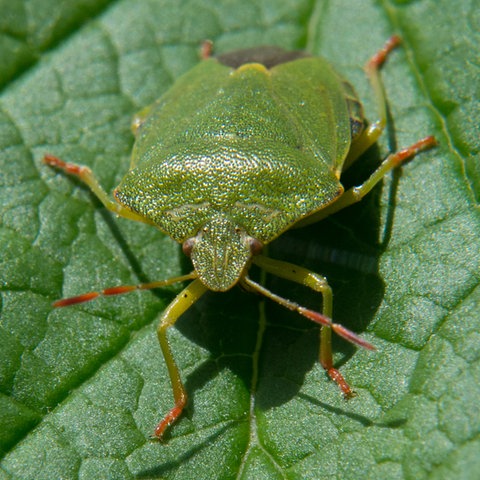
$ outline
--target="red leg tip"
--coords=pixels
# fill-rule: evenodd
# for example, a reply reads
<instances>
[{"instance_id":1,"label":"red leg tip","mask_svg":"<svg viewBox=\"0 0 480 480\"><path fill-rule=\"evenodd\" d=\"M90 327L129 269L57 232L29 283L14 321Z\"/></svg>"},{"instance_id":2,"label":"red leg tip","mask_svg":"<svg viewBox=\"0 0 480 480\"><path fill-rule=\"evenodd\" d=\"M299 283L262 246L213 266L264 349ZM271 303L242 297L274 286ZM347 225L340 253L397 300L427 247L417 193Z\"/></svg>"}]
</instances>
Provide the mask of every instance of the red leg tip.
<instances>
[{"instance_id":1,"label":"red leg tip","mask_svg":"<svg viewBox=\"0 0 480 480\"><path fill-rule=\"evenodd\" d=\"M170 411L164 418L156 427L152 438L162 440L165 433L168 427L172 425L178 418L181 414L183 410L184 405L178 406L173 407Z\"/></svg>"},{"instance_id":2,"label":"red leg tip","mask_svg":"<svg viewBox=\"0 0 480 480\"><path fill-rule=\"evenodd\" d=\"M401 150L394 155L394 160L395 166L398 166L417 155L420 152L434 147L439 144L434 136L427 136L414 144Z\"/></svg>"},{"instance_id":3,"label":"red leg tip","mask_svg":"<svg viewBox=\"0 0 480 480\"><path fill-rule=\"evenodd\" d=\"M385 47L389 51L401 44L402 39L401 38L399 35L393 34L387 41Z\"/></svg>"},{"instance_id":4,"label":"red leg tip","mask_svg":"<svg viewBox=\"0 0 480 480\"><path fill-rule=\"evenodd\" d=\"M43 162L48 165L54 167L64 170L67 173L78 176L81 176L83 171L89 170L88 168L74 164L68 163L53 155L47 154L43 157Z\"/></svg>"},{"instance_id":5,"label":"red leg tip","mask_svg":"<svg viewBox=\"0 0 480 480\"><path fill-rule=\"evenodd\" d=\"M211 57L212 56L213 48L213 42L210 40L206 40L202 42L200 56L201 54L201 59L205 60Z\"/></svg>"},{"instance_id":6,"label":"red leg tip","mask_svg":"<svg viewBox=\"0 0 480 480\"><path fill-rule=\"evenodd\" d=\"M332 367L327 370L327 372L330 377L340 388L342 392L345 399L349 399L357 395L353 392L341 373L335 368Z\"/></svg>"},{"instance_id":7,"label":"red leg tip","mask_svg":"<svg viewBox=\"0 0 480 480\"><path fill-rule=\"evenodd\" d=\"M372 57L367 63L366 66L367 70L375 70L379 68L385 61L389 53L398 46L401 42L401 38L397 35L392 35L387 41L381 49L375 54Z\"/></svg>"},{"instance_id":8,"label":"red leg tip","mask_svg":"<svg viewBox=\"0 0 480 480\"><path fill-rule=\"evenodd\" d=\"M50 154L45 154L42 162L48 165L57 167L62 168L65 166L65 162L55 156Z\"/></svg>"}]
</instances>

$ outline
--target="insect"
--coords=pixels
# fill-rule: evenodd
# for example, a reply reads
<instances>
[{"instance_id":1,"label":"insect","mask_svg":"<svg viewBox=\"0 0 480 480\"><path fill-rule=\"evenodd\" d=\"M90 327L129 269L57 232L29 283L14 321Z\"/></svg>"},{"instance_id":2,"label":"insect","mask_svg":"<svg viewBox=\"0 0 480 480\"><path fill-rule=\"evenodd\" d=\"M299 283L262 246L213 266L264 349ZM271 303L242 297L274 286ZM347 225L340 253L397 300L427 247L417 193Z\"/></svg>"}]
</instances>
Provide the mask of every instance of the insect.
<instances>
[{"instance_id":1,"label":"insect","mask_svg":"<svg viewBox=\"0 0 480 480\"><path fill-rule=\"evenodd\" d=\"M60 307L86 302L100 296L115 295L137 290L158 288L178 282L191 281L161 315L157 331L172 385L174 405L155 429L154 436L161 439L167 428L179 418L187 402L187 395L167 337L168 328L207 291L225 291L238 284L250 291L255 291L321 325L319 361L331 379L338 384L345 397L353 396L351 388L332 362L331 331L359 346L373 351L374 346L332 320L332 291L324 277L307 269L261 255L262 248L288 229L315 222L362 199L389 171L437 142L430 136L388 156L363 184L344 191L341 181L342 172L376 141L386 126L387 110L380 69L387 56L400 42L394 35L365 65L378 105L380 119L368 125L364 118L361 105L349 83L340 77L326 60L300 52L290 52L274 47L253 48L211 57L207 49L202 61L178 80L157 102L143 110L135 117L132 128L136 137L129 170L110 198L87 167L65 162L53 155L45 155L44 162L82 180L108 209L120 216L155 226L181 244L193 264L193 272L175 278L138 285L116 287L59 300L53 306ZM272 274L308 287L322 295L322 312L315 312L277 295L251 279L248 274L252 263Z\"/></svg>"}]
</instances>

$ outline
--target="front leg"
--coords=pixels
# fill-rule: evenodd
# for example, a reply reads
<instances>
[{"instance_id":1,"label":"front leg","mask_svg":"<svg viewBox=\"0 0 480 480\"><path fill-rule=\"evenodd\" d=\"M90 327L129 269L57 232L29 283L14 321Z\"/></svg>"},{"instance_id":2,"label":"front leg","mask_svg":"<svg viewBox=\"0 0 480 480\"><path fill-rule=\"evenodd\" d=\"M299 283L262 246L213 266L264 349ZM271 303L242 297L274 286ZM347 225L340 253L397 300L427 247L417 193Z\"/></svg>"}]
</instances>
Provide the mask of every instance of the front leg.
<instances>
[{"instance_id":1,"label":"front leg","mask_svg":"<svg viewBox=\"0 0 480 480\"><path fill-rule=\"evenodd\" d=\"M188 308L190 308L208 289L197 278L181 292L177 296L166 309L161 318L157 331L158 338L169 374L173 392L174 400L174 406L157 426L154 433L153 437L161 440L167 428L173 424L180 416L187 402L187 395L183 384L181 380L180 373L173 356L167 335L168 330Z\"/></svg>"},{"instance_id":2,"label":"front leg","mask_svg":"<svg viewBox=\"0 0 480 480\"><path fill-rule=\"evenodd\" d=\"M48 154L44 156L43 162L52 167L58 168L70 175L75 176L85 183L106 208L118 215L128 219L154 225L151 221L140 215L130 210L124 206L112 200L96 179L91 169L85 166L66 162L55 156Z\"/></svg>"}]
</instances>

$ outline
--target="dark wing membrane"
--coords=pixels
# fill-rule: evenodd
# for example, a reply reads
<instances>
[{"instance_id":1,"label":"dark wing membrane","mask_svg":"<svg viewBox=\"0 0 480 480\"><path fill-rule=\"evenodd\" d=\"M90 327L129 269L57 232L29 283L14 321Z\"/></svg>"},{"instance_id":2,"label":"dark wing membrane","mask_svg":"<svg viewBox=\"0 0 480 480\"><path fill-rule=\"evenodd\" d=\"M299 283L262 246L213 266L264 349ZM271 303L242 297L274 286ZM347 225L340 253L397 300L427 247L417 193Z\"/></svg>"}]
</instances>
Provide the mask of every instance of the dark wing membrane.
<instances>
[{"instance_id":1,"label":"dark wing membrane","mask_svg":"<svg viewBox=\"0 0 480 480\"><path fill-rule=\"evenodd\" d=\"M235 69L247 63L259 63L263 65L268 69L272 68L283 63L290 62L302 58L310 57L311 55L303 51L288 51L282 48L274 46L261 46L257 47L237 50L214 56L222 64L231 67Z\"/></svg>"}]
</instances>

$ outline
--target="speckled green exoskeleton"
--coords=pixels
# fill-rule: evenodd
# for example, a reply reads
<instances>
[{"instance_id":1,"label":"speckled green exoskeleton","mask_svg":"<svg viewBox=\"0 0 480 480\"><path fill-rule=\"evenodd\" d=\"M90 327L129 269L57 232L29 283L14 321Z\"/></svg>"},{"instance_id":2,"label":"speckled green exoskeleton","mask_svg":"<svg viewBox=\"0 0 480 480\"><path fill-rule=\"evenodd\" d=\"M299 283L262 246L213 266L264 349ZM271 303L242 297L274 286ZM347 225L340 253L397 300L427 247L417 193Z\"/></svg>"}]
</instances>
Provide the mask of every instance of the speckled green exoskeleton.
<instances>
[{"instance_id":1,"label":"speckled green exoskeleton","mask_svg":"<svg viewBox=\"0 0 480 480\"><path fill-rule=\"evenodd\" d=\"M417 153L436 144L433 137L428 137L403 150L388 156L363 184L345 191L341 182L342 172L378 139L386 124L386 102L378 68L398 42L398 37L393 37L369 61L365 67L379 105L379 120L369 124L364 120L361 105L349 83L340 77L326 60L300 52L288 52L276 47L262 47L238 51L212 58L208 55L194 68L179 79L159 100L135 116L133 127L136 139L129 170L114 192L115 201L111 200L96 180L89 168L65 162L49 154L43 161L81 178L108 209L123 217L155 226L183 245L183 251L191 258L194 270L189 274L167 280L134 286L121 286L57 301L54 306L64 306L88 301L100 295L113 295L137 289L155 288L182 281L192 280L161 315L158 336L168 369L174 394L174 406L157 426L154 436L161 438L165 431L181 414L187 398L167 337L167 329L208 290L222 292L238 284L250 291L255 291L322 325L320 337L320 363L348 398L352 390L332 362L331 330L362 347L373 349L372 345L345 328L332 322L332 293L325 278L306 269L261 255L261 249L288 229L317 221L360 200L392 169ZM309 287L322 295L322 312L315 312L274 294L247 276L252 263L270 273Z\"/></svg>"}]
</instances>

